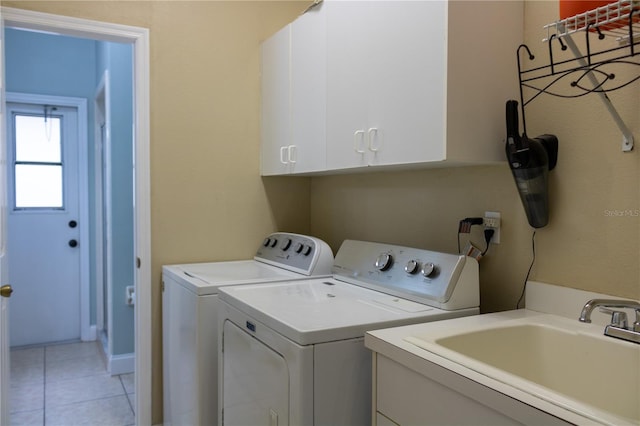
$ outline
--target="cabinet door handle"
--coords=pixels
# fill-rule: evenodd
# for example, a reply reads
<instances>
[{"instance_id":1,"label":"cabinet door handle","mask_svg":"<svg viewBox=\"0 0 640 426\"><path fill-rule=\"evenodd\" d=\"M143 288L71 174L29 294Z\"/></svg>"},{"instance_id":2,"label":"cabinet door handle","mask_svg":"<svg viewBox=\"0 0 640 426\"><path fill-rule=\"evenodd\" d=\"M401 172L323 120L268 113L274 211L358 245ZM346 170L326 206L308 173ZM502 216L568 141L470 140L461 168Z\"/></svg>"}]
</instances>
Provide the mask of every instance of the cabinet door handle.
<instances>
[{"instance_id":1,"label":"cabinet door handle","mask_svg":"<svg viewBox=\"0 0 640 426\"><path fill-rule=\"evenodd\" d=\"M362 149L359 149L359 145L360 146L364 145L365 131L363 130L358 130L354 132L354 151L360 154L364 154L366 150Z\"/></svg>"},{"instance_id":2,"label":"cabinet door handle","mask_svg":"<svg viewBox=\"0 0 640 426\"><path fill-rule=\"evenodd\" d=\"M294 164L296 163L297 157L297 146L295 145L291 145L289 146L288 147L288 159L289 163Z\"/></svg>"},{"instance_id":3,"label":"cabinet door handle","mask_svg":"<svg viewBox=\"0 0 640 426\"><path fill-rule=\"evenodd\" d=\"M286 146L282 146L280 149L280 162L285 165L288 163L286 158L285 157L285 151L289 148Z\"/></svg>"},{"instance_id":4,"label":"cabinet door handle","mask_svg":"<svg viewBox=\"0 0 640 426\"><path fill-rule=\"evenodd\" d=\"M374 152L378 152L380 148L379 137L379 133L378 128L369 128L368 133L368 146L370 151ZM375 140L375 145L374 143Z\"/></svg>"}]
</instances>

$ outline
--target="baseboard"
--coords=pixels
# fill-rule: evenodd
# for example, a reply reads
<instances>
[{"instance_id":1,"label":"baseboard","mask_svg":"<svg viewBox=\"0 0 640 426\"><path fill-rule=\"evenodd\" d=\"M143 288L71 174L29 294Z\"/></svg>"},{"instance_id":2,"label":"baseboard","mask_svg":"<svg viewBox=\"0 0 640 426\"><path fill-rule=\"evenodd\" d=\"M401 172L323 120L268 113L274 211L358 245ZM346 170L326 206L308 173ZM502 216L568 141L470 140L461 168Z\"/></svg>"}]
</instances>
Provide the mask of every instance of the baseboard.
<instances>
[{"instance_id":1,"label":"baseboard","mask_svg":"<svg viewBox=\"0 0 640 426\"><path fill-rule=\"evenodd\" d=\"M130 353L126 354L108 356L108 363L107 367L109 372L112 376L123 374L132 373L135 371L135 353Z\"/></svg>"}]
</instances>

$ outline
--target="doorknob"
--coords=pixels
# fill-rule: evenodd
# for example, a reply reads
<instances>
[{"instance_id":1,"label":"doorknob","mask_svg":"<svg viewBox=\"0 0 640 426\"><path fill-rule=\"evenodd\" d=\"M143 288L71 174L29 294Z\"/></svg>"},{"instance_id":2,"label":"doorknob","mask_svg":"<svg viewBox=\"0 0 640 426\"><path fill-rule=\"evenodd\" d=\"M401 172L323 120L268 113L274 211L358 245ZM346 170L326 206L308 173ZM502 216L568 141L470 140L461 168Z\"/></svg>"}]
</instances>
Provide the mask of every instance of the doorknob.
<instances>
[{"instance_id":1,"label":"doorknob","mask_svg":"<svg viewBox=\"0 0 640 426\"><path fill-rule=\"evenodd\" d=\"M75 248L78 244L77 240L73 239L71 239L68 243L70 247Z\"/></svg>"},{"instance_id":2,"label":"doorknob","mask_svg":"<svg viewBox=\"0 0 640 426\"><path fill-rule=\"evenodd\" d=\"M0 288L0 296L8 298L10 297L13 291L11 285L5 285L1 287Z\"/></svg>"}]
</instances>

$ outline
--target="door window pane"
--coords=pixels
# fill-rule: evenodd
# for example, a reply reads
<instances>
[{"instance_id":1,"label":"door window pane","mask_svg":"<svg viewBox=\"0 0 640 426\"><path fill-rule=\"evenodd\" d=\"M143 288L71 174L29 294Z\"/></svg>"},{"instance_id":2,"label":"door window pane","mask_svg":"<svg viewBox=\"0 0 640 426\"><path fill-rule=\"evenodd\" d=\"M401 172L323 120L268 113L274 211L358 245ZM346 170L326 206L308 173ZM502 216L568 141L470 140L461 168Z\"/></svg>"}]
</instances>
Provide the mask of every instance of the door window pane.
<instances>
[{"instance_id":1,"label":"door window pane","mask_svg":"<svg viewBox=\"0 0 640 426\"><path fill-rule=\"evenodd\" d=\"M15 154L14 171L15 209L48 208L59 209L63 208L63 176L61 128L61 117L55 117L40 115L23 115L15 114L14 119L14 150Z\"/></svg>"},{"instance_id":2,"label":"door window pane","mask_svg":"<svg viewBox=\"0 0 640 426\"><path fill-rule=\"evenodd\" d=\"M60 117L47 117L46 122L44 116L38 116L16 115L15 120L15 134L16 162L37 162L60 163L61 159L60 126Z\"/></svg>"},{"instance_id":3,"label":"door window pane","mask_svg":"<svg viewBox=\"0 0 640 426\"><path fill-rule=\"evenodd\" d=\"M62 166L58 165L47 165L17 164L15 168L16 208L63 208L62 195Z\"/></svg>"}]
</instances>

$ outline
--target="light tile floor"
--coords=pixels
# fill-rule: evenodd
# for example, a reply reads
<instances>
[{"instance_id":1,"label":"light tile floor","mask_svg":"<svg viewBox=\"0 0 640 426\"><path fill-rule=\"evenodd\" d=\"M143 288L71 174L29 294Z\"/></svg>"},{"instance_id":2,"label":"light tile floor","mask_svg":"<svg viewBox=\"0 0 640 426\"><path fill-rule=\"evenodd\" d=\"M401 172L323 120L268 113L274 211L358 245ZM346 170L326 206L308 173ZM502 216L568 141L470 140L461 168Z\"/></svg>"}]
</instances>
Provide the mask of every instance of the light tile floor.
<instances>
[{"instance_id":1,"label":"light tile floor","mask_svg":"<svg viewBox=\"0 0 640 426\"><path fill-rule=\"evenodd\" d=\"M12 426L49 426L94 425L125 426L135 424L134 409L134 373L117 376L110 376L106 370L101 348L97 342L50 345L11 350L10 422Z\"/></svg>"}]
</instances>

